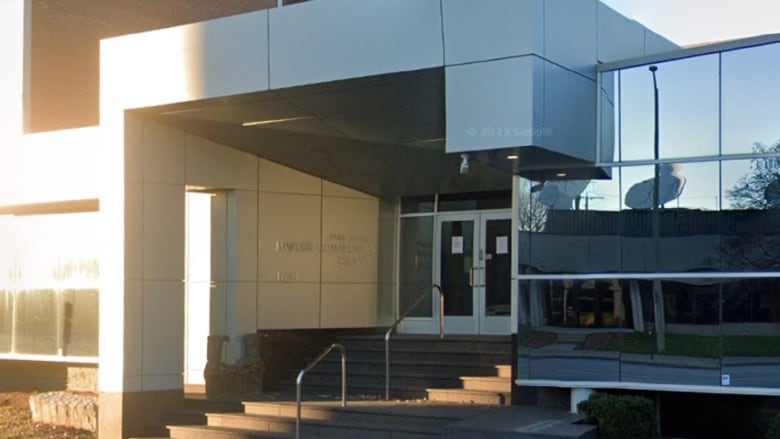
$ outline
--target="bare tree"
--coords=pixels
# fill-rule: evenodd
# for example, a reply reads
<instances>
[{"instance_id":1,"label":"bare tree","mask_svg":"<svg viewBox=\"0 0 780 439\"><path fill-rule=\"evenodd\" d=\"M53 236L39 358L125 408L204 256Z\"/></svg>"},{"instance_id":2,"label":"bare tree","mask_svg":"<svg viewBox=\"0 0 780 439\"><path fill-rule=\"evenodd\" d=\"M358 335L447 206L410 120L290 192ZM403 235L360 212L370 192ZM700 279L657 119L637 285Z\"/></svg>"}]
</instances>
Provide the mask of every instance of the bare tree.
<instances>
[{"instance_id":1,"label":"bare tree","mask_svg":"<svg viewBox=\"0 0 780 439\"><path fill-rule=\"evenodd\" d=\"M751 160L750 172L739 179L735 185L727 192L734 209L764 209L780 207L780 157L760 157ZM769 146L757 142L753 146L753 153L762 155L780 153L780 140Z\"/></svg>"},{"instance_id":2,"label":"bare tree","mask_svg":"<svg viewBox=\"0 0 780 439\"><path fill-rule=\"evenodd\" d=\"M760 269L780 269L780 208L780 157L765 155L780 153L780 140L771 146L755 143L752 151L763 156L751 159L750 172L740 178L737 182L727 193L731 201L731 209L743 212L729 217L723 232L724 238L720 251L723 266L733 268Z\"/></svg>"},{"instance_id":3,"label":"bare tree","mask_svg":"<svg viewBox=\"0 0 780 439\"><path fill-rule=\"evenodd\" d=\"M519 207L518 217L519 223L519 231L526 232L539 232L543 231L546 223L548 207L538 200L538 194L532 192L530 181L524 180L521 185L518 191L519 197L518 203Z\"/></svg>"}]
</instances>

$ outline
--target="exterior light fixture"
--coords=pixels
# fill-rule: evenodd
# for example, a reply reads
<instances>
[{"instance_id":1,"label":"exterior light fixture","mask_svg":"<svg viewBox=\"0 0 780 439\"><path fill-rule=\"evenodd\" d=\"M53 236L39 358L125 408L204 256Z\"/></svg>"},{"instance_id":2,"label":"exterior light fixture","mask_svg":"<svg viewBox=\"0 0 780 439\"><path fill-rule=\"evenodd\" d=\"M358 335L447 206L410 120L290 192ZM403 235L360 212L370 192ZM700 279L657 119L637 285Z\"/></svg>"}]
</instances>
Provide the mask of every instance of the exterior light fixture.
<instances>
[{"instance_id":1,"label":"exterior light fixture","mask_svg":"<svg viewBox=\"0 0 780 439\"><path fill-rule=\"evenodd\" d=\"M555 174L557 178L558 177L566 177L567 175L567 173L565 172L559 172Z\"/></svg>"},{"instance_id":2,"label":"exterior light fixture","mask_svg":"<svg viewBox=\"0 0 780 439\"><path fill-rule=\"evenodd\" d=\"M268 120L247 121L240 124L245 127L254 126L268 125L295 121L309 119L313 118L313 116L299 116L295 117L284 118Z\"/></svg>"},{"instance_id":3,"label":"exterior light fixture","mask_svg":"<svg viewBox=\"0 0 780 439\"><path fill-rule=\"evenodd\" d=\"M506 158L509 160L516 160L520 157L516 154L511 154L506 156Z\"/></svg>"}]
</instances>

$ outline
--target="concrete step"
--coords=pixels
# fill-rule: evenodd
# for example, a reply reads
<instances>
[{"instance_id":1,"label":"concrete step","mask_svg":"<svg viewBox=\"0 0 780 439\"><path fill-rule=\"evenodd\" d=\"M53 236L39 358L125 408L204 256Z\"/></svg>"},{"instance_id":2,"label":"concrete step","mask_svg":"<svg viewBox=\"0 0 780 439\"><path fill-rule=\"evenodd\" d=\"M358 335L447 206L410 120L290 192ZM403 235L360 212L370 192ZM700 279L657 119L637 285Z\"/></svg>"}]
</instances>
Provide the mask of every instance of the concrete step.
<instances>
[{"instance_id":1,"label":"concrete step","mask_svg":"<svg viewBox=\"0 0 780 439\"><path fill-rule=\"evenodd\" d=\"M207 419L205 411L197 409L175 409L170 412L165 421L169 424L194 425L205 424Z\"/></svg>"},{"instance_id":2,"label":"concrete step","mask_svg":"<svg viewBox=\"0 0 780 439\"><path fill-rule=\"evenodd\" d=\"M475 377L465 376L460 378L463 384L463 389L468 390L476 390L502 393L511 393L511 378L499 377Z\"/></svg>"},{"instance_id":3,"label":"concrete step","mask_svg":"<svg viewBox=\"0 0 780 439\"><path fill-rule=\"evenodd\" d=\"M340 385L319 385L315 383L304 382L302 389L303 400L341 399L341 390ZM370 400L383 399L385 394L385 389L384 380L377 379L373 385L359 387L352 385L348 385L347 391L349 400ZM392 380L391 383L390 391L392 399L418 399L427 397L426 388L412 388L396 386ZM295 389L293 384L280 389L281 393L295 395Z\"/></svg>"},{"instance_id":4,"label":"concrete step","mask_svg":"<svg viewBox=\"0 0 780 439\"><path fill-rule=\"evenodd\" d=\"M230 412L242 411L243 407L240 400L230 401L207 399L205 394L186 394L181 408L185 410L207 412L211 411Z\"/></svg>"},{"instance_id":5,"label":"concrete step","mask_svg":"<svg viewBox=\"0 0 780 439\"><path fill-rule=\"evenodd\" d=\"M174 425L168 427L171 439L251 439L274 438L291 438L290 433L284 432L253 431L240 429L225 428L202 425Z\"/></svg>"},{"instance_id":6,"label":"concrete step","mask_svg":"<svg viewBox=\"0 0 780 439\"><path fill-rule=\"evenodd\" d=\"M332 402L307 402L302 407L302 418L301 435L307 439L322 438L353 438L426 439L439 438L462 439L478 438L499 439L595 439L596 426L577 424L583 417L563 411L521 406L502 407L495 405L438 403L427 401L414 401L402 403L381 401L365 402L350 401L345 409ZM294 434L296 406L293 402L245 402L246 413L208 414L209 426L170 426L171 438L190 439L242 439L290 437Z\"/></svg>"},{"instance_id":7,"label":"concrete step","mask_svg":"<svg viewBox=\"0 0 780 439\"><path fill-rule=\"evenodd\" d=\"M443 339L435 336L425 335L393 334L390 343L391 350L398 350L421 349L429 351L437 351L446 352L472 350L479 350L511 353L511 337L495 336L468 336L446 335ZM383 335L379 336L362 336L340 337L339 341L348 349L383 351L385 344Z\"/></svg>"},{"instance_id":8,"label":"concrete step","mask_svg":"<svg viewBox=\"0 0 780 439\"><path fill-rule=\"evenodd\" d=\"M407 374L413 376L438 375L445 373L458 376L462 375L475 376L492 376L501 372L494 363L489 363L481 359L474 359L470 362L466 361L447 363L436 361L407 360L403 362L391 356L390 361L391 376ZM347 374L363 374L380 376L384 377L385 371L385 363L384 354L379 358L374 358L359 360L348 356L347 367ZM321 372L340 373L341 365L340 361L324 361L311 370L307 375ZM508 376L511 374L511 367L507 365ZM295 370L293 374L297 375L300 370Z\"/></svg>"},{"instance_id":9,"label":"concrete step","mask_svg":"<svg viewBox=\"0 0 780 439\"><path fill-rule=\"evenodd\" d=\"M449 408L421 402L416 405L402 405L392 402L360 402L348 401L348 405L345 409L336 403L303 403L301 410L302 419L310 421L357 421L375 424L387 424L400 423L417 426L442 426L459 420L464 416ZM297 406L292 403L245 402L245 413L251 415L295 418L297 414Z\"/></svg>"},{"instance_id":10,"label":"concrete step","mask_svg":"<svg viewBox=\"0 0 780 439\"><path fill-rule=\"evenodd\" d=\"M428 387L442 387L459 386L460 380L459 376L424 374L391 374L390 378L393 385L399 387L422 390ZM385 380L384 372L372 374L347 374L347 383L348 391L353 388L365 388L380 387L384 390ZM341 373L336 371L330 372L322 371L316 372L312 370L304 376L302 387L307 387L308 385L323 386L332 386L340 388L341 384Z\"/></svg>"},{"instance_id":11,"label":"concrete step","mask_svg":"<svg viewBox=\"0 0 780 439\"><path fill-rule=\"evenodd\" d=\"M495 392L478 390L474 390L450 388L432 388L427 389L428 399L432 401L480 404L499 405L511 405L511 394L508 392Z\"/></svg>"},{"instance_id":12,"label":"concrete step","mask_svg":"<svg viewBox=\"0 0 780 439\"><path fill-rule=\"evenodd\" d=\"M511 353L503 352L479 350L468 350L466 348L462 351L433 351L422 349L395 351L391 351L391 365L396 362L407 362L420 361L429 363L434 362L445 364L474 364L472 365L507 363L511 358ZM366 362L373 362L384 365L385 357L384 351L371 351L352 349L347 351L347 364L351 361ZM337 355L330 354L322 361L329 362L340 362L340 357Z\"/></svg>"},{"instance_id":13,"label":"concrete step","mask_svg":"<svg viewBox=\"0 0 780 439\"><path fill-rule=\"evenodd\" d=\"M365 438L388 437L427 438L440 437L443 426L432 423L426 424L415 424L407 422L402 418L389 416L383 418L382 422L378 422L372 417L365 417L356 414L349 418L325 419L303 419L301 425L301 436L308 437L313 434L324 437ZM295 417L242 414L208 414L208 424L211 427L292 434L295 429Z\"/></svg>"}]
</instances>

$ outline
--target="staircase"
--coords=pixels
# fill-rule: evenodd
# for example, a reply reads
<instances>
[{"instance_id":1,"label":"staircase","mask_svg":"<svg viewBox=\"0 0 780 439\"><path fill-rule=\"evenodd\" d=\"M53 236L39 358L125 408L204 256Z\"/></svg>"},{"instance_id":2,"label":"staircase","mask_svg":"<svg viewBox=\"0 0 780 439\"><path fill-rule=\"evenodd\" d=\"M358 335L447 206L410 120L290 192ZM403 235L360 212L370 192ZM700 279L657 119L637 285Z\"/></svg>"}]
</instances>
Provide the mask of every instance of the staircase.
<instances>
[{"instance_id":1,"label":"staircase","mask_svg":"<svg viewBox=\"0 0 780 439\"><path fill-rule=\"evenodd\" d=\"M431 439L435 438L466 439L477 437L487 439L593 439L597 438L595 426L576 424L580 417L564 412L524 407L502 407L473 404L451 404L428 401L350 401L345 409L333 401L323 402L306 402L302 409L301 437L309 439L327 438L384 439ZM292 402L245 402L243 413L208 413L208 425L169 426L170 437L181 439L234 439L287 438L294 437L296 425L296 404Z\"/></svg>"},{"instance_id":2,"label":"staircase","mask_svg":"<svg viewBox=\"0 0 780 439\"><path fill-rule=\"evenodd\" d=\"M397 335L391 339L391 401L384 401L385 367L384 340L382 336L343 337L338 341L346 347L348 406L343 409L339 403L341 388L341 360L337 351L330 354L304 377L301 438L401 438L408 439L439 438L462 439L474 437L532 439L575 438L582 439L595 437L593 426L572 424L580 419L577 415L528 407L511 406L511 369L507 364L511 359L510 337L480 337L448 336L444 339L429 336ZM189 439L237 439L293 437L295 432L296 418L295 388L293 383L280 393L266 396L276 401L248 401L243 403L243 411L204 413L205 423L196 421L186 425L168 425L170 438Z\"/></svg>"},{"instance_id":3,"label":"staircase","mask_svg":"<svg viewBox=\"0 0 780 439\"><path fill-rule=\"evenodd\" d=\"M393 335L390 344L390 396L394 399L427 399L450 402L470 402L484 404L509 405L511 401L511 368L508 364L511 359L511 346L509 336L447 336L443 339L436 336L406 335ZM385 345L383 336L359 336L339 339L347 351L347 373L348 393L359 399L384 399L385 387ZM305 375L303 389L313 395L336 397L340 395L340 356L334 352L328 356L316 367Z\"/></svg>"}]
</instances>

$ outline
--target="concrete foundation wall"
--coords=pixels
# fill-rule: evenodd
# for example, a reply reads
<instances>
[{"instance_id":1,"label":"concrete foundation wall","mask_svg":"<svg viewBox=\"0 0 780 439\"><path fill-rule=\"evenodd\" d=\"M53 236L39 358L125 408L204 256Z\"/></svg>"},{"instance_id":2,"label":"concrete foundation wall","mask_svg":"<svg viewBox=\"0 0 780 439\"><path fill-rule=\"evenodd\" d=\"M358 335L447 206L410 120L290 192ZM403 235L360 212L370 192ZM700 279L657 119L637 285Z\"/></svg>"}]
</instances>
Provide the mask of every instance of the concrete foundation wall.
<instances>
[{"instance_id":1,"label":"concrete foundation wall","mask_svg":"<svg viewBox=\"0 0 780 439\"><path fill-rule=\"evenodd\" d=\"M35 389L40 391L59 390L66 390L80 392L97 392L97 365L49 362L12 360L2 360L0 364L0 388L11 389Z\"/></svg>"}]
</instances>

